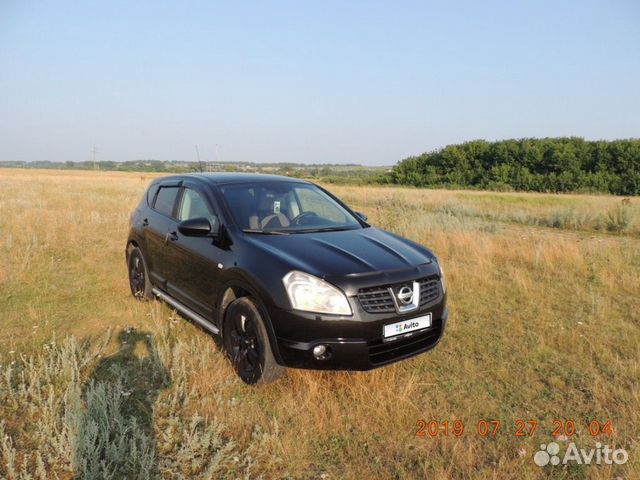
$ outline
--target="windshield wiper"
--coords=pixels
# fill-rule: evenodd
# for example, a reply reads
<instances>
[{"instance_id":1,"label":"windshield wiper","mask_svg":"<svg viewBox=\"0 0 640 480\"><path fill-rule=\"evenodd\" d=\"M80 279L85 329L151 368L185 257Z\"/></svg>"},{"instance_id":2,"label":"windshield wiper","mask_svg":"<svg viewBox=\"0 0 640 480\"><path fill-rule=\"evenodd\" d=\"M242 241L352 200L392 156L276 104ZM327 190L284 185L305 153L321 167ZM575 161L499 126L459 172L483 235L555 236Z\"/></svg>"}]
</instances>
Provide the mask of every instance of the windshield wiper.
<instances>
[{"instance_id":1,"label":"windshield wiper","mask_svg":"<svg viewBox=\"0 0 640 480\"><path fill-rule=\"evenodd\" d=\"M354 228L344 227L326 227L322 228L311 229L293 230L287 230L287 232L292 233L298 234L309 233L328 232L335 231L339 231L354 230Z\"/></svg>"},{"instance_id":2,"label":"windshield wiper","mask_svg":"<svg viewBox=\"0 0 640 480\"><path fill-rule=\"evenodd\" d=\"M289 233L287 232L271 230L248 229L243 229L242 231L246 233L250 233L268 235L288 235Z\"/></svg>"}]
</instances>

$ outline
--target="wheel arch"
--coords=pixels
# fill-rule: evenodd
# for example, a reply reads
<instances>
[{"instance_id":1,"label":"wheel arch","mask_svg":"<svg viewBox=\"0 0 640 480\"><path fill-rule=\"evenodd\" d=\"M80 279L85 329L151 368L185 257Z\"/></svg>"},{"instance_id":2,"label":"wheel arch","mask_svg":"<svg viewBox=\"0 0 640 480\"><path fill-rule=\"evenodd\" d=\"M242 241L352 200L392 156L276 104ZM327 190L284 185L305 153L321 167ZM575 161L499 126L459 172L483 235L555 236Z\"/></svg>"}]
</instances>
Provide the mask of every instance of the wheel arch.
<instances>
[{"instance_id":1,"label":"wheel arch","mask_svg":"<svg viewBox=\"0 0 640 480\"><path fill-rule=\"evenodd\" d=\"M244 281L239 279L229 282L222 287L218 305L218 324L220 328L221 337L225 336L224 327L224 319L229 306L236 298L249 297L253 299L264 321L273 355L278 363L282 365L282 358L279 351L277 340L267 305L264 299L265 293L260 293L258 289Z\"/></svg>"},{"instance_id":2,"label":"wheel arch","mask_svg":"<svg viewBox=\"0 0 640 480\"><path fill-rule=\"evenodd\" d=\"M126 248L125 252L127 261L128 263L129 256L134 248L140 248L138 242L134 239L129 239L127 242Z\"/></svg>"},{"instance_id":3,"label":"wheel arch","mask_svg":"<svg viewBox=\"0 0 640 480\"><path fill-rule=\"evenodd\" d=\"M146 243L144 242L144 238L142 238L137 235L131 235L128 239L126 244L125 253L126 261L129 262L129 256L134 248L138 248L142 253L146 262L150 272L151 272L151 259L146 247Z\"/></svg>"}]
</instances>

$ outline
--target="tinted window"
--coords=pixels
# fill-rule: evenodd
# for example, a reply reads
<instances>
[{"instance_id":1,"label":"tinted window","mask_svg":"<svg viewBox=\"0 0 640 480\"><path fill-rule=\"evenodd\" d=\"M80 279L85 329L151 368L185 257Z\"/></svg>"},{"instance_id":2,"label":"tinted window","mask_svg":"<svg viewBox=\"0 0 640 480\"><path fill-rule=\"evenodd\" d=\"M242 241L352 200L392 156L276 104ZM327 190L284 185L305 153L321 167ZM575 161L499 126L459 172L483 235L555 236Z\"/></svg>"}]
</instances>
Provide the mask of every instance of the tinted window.
<instances>
[{"instance_id":1,"label":"tinted window","mask_svg":"<svg viewBox=\"0 0 640 480\"><path fill-rule=\"evenodd\" d=\"M159 187L158 185L153 185L148 189L147 194L147 205L152 206L156 194Z\"/></svg>"},{"instance_id":2,"label":"tinted window","mask_svg":"<svg viewBox=\"0 0 640 480\"><path fill-rule=\"evenodd\" d=\"M204 198L195 190L188 188L184 190L180 209L178 215L178 220L185 220L202 217L207 218L211 217L211 212Z\"/></svg>"},{"instance_id":3,"label":"tinted window","mask_svg":"<svg viewBox=\"0 0 640 480\"><path fill-rule=\"evenodd\" d=\"M155 201L154 208L161 213L170 216L172 215L174 203L179 189L178 187L161 187L158 193Z\"/></svg>"}]
</instances>

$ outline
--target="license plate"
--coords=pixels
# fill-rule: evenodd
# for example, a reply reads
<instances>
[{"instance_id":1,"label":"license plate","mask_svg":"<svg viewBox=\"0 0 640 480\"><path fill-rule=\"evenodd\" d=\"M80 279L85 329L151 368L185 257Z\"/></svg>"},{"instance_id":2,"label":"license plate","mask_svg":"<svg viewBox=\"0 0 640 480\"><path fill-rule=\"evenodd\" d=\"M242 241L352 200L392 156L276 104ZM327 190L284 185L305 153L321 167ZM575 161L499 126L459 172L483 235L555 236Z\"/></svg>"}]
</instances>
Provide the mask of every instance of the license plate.
<instances>
[{"instance_id":1,"label":"license plate","mask_svg":"<svg viewBox=\"0 0 640 480\"><path fill-rule=\"evenodd\" d=\"M432 315L429 312L428 314L411 319L409 319L392 324L384 325L383 330L383 334L384 338L387 338L427 328L431 326Z\"/></svg>"}]
</instances>

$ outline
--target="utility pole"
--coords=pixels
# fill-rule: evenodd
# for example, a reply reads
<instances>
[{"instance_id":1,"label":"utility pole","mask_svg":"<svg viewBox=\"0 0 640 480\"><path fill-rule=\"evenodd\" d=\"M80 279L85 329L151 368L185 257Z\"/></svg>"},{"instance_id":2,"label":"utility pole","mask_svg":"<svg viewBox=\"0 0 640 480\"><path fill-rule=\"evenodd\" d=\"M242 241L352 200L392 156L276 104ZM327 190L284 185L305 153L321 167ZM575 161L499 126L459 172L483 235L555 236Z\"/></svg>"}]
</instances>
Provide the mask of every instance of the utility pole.
<instances>
[{"instance_id":1,"label":"utility pole","mask_svg":"<svg viewBox=\"0 0 640 480\"><path fill-rule=\"evenodd\" d=\"M96 154L99 153L94 144L93 147L91 151L93 166L94 170L96 170L98 169L96 163Z\"/></svg>"},{"instance_id":2,"label":"utility pole","mask_svg":"<svg viewBox=\"0 0 640 480\"><path fill-rule=\"evenodd\" d=\"M198 145L195 145L195 148L197 157L198 165L198 169L200 173L204 172L204 169L201 160L200 156L199 151Z\"/></svg>"}]
</instances>

